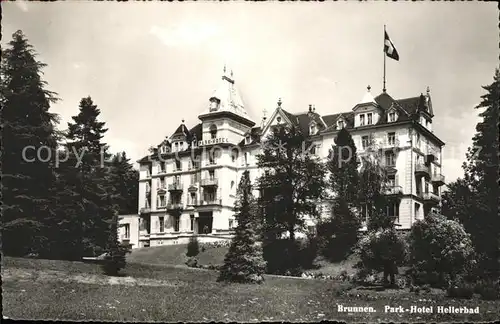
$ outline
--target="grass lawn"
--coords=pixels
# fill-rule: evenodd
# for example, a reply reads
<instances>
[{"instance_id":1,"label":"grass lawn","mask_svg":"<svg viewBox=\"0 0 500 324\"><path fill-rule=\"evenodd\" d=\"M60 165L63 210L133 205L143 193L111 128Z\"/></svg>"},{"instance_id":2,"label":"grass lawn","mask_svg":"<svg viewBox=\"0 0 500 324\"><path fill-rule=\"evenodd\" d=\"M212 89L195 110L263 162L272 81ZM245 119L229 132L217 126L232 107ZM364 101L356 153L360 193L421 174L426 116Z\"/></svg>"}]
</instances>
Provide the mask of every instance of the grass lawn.
<instances>
[{"instance_id":1,"label":"grass lawn","mask_svg":"<svg viewBox=\"0 0 500 324\"><path fill-rule=\"evenodd\" d=\"M465 301L448 299L441 295L430 294L418 296L414 294L395 290L379 292L353 289L349 284L332 281L310 280L267 276L264 285L221 284L216 282L217 272L170 266L156 266L136 264L127 264L126 275L139 278L149 278L182 283L177 285L151 287L147 286L113 285L58 281L47 282L33 278L17 279L13 276L3 280L3 308L4 316L17 319L51 319L121 321L309 321L331 320L373 322L382 321L406 322L413 321L492 321L498 318L499 302L472 300ZM18 269L28 269L35 272L56 271L69 275L75 274L100 275L100 269L97 265L74 262L8 258L4 258L2 270L14 272ZM467 305L471 307L479 306L480 315L454 314L396 314L384 313L384 305L409 307L413 305L422 306L433 305L454 306ZM339 304L345 306L372 306L376 312L370 313L339 313L336 308Z\"/></svg>"},{"instance_id":2,"label":"grass lawn","mask_svg":"<svg viewBox=\"0 0 500 324\"><path fill-rule=\"evenodd\" d=\"M132 262L165 265L184 265L187 258L185 255L187 251L187 244L181 244L177 245L173 245L136 249L132 250L132 253L127 256L127 261ZM200 246L200 252L197 257L199 264L206 265L212 264L214 265L223 263L225 255L228 251L228 247L212 247L208 248L204 251L202 251Z\"/></svg>"}]
</instances>

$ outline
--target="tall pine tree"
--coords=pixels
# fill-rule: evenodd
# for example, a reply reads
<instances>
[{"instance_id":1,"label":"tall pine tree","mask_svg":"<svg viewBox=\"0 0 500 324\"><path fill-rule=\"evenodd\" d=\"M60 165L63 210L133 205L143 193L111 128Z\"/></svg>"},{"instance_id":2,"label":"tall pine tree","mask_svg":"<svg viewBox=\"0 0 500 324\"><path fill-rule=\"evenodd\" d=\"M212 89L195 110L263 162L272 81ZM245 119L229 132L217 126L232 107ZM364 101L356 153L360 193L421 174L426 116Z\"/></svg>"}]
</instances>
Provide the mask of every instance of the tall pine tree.
<instances>
[{"instance_id":1,"label":"tall pine tree","mask_svg":"<svg viewBox=\"0 0 500 324\"><path fill-rule=\"evenodd\" d=\"M71 157L68 161L70 167L75 167L75 181L72 188L78 195L83 206L84 212L78 219L81 223L81 237L84 247L84 254L94 254L102 252L105 248L109 235L109 225L119 209L116 189L113 182L113 177L109 160L111 156L108 151L108 147L102 140L106 132L105 123L98 120L100 111L89 96L81 100L79 107L79 114L73 117L73 123L68 123L67 148Z\"/></svg>"},{"instance_id":2,"label":"tall pine tree","mask_svg":"<svg viewBox=\"0 0 500 324\"><path fill-rule=\"evenodd\" d=\"M46 65L36 59L37 54L21 31L16 31L9 43L9 47L3 51L1 68L2 138L3 145L2 156L2 232L3 252L8 255L24 255L28 253L48 254L49 247L47 233L47 223L54 215L52 208L52 196L54 192L55 182L53 159L57 144L55 126L58 121L57 116L49 111L51 103L56 101L55 93L45 89L47 83L41 79L42 70Z\"/></svg>"},{"instance_id":3,"label":"tall pine tree","mask_svg":"<svg viewBox=\"0 0 500 324\"><path fill-rule=\"evenodd\" d=\"M360 222L358 218L357 211L360 207L359 200L359 179L357 155L356 147L349 132L345 129L341 129L338 134L335 140L335 144L330 151L329 159L327 162L327 168L329 172L329 177L328 186L331 192L333 200L331 217L321 224L318 228L318 235L325 239L324 254L334 260L340 260L345 258L349 253L358 240L358 231L360 227Z\"/></svg>"},{"instance_id":4,"label":"tall pine tree","mask_svg":"<svg viewBox=\"0 0 500 324\"><path fill-rule=\"evenodd\" d=\"M238 189L238 198L235 204L235 208L237 224L235 231L235 235L232 241L228 252L225 257L224 265L222 266L218 280L223 281L259 283L263 281L263 276L266 267L266 263L263 258L262 247L259 241L259 223L257 219L255 204L255 200L252 194L252 187L248 170L243 173Z\"/></svg>"},{"instance_id":5,"label":"tall pine tree","mask_svg":"<svg viewBox=\"0 0 500 324\"><path fill-rule=\"evenodd\" d=\"M482 88L487 91L481 98L481 103L474 108L482 110L478 115L483 119L477 125L472 147L470 147L466 156L467 160L463 165L464 173L464 179L460 179L448 186L449 190L444 194L442 211L448 217L462 221L467 231L471 234L473 243L479 258L479 267L484 275L498 278L500 274L500 221L499 204L500 190L498 185L499 175L499 142L498 138L500 87L500 71L496 69L493 83Z\"/></svg>"}]
</instances>

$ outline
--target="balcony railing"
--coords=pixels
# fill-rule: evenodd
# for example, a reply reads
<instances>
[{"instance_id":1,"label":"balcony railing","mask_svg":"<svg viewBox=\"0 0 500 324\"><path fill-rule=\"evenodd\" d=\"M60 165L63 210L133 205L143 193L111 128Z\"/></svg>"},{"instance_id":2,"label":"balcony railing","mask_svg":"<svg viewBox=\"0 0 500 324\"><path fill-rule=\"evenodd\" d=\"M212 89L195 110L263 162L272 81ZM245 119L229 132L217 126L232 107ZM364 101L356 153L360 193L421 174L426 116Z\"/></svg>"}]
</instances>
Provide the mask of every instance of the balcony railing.
<instances>
[{"instance_id":1,"label":"balcony railing","mask_svg":"<svg viewBox=\"0 0 500 324\"><path fill-rule=\"evenodd\" d=\"M429 176L429 167L422 163L417 163L415 166L415 174L418 176Z\"/></svg>"},{"instance_id":2,"label":"balcony railing","mask_svg":"<svg viewBox=\"0 0 500 324\"><path fill-rule=\"evenodd\" d=\"M386 189L386 194L389 195L393 195L402 194L403 192L402 186L396 185L392 185L394 186L388 186Z\"/></svg>"},{"instance_id":3,"label":"balcony railing","mask_svg":"<svg viewBox=\"0 0 500 324\"><path fill-rule=\"evenodd\" d=\"M445 179L444 175L440 174L433 174L431 178L431 181L437 185L441 185L445 184Z\"/></svg>"},{"instance_id":4,"label":"balcony railing","mask_svg":"<svg viewBox=\"0 0 500 324\"><path fill-rule=\"evenodd\" d=\"M195 206L199 205L199 200L197 199L189 199L187 205L188 206Z\"/></svg>"},{"instance_id":5,"label":"balcony railing","mask_svg":"<svg viewBox=\"0 0 500 324\"><path fill-rule=\"evenodd\" d=\"M183 184L180 182L175 182L173 183L168 185L168 190L171 191L182 191L183 189Z\"/></svg>"},{"instance_id":6,"label":"balcony railing","mask_svg":"<svg viewBox=\"0 0 500 324\"><path fill-rule=\"evenodd\" d=\"M220 205L222 204L222 200L220 199L204 199L200 201L200 205L202 206L209 205Z\"/></svg>"},{"instance_id":7,"label":"balcony railing","mask_svg":"<svg viewBox=\"0 0 500 324\"><path fill-rule=\"evenodd\" d=\"M431 203L439 203L440 199L441 198L437 195L431 192L425 192L427 193L423 193L422 196L424 200L424 202Z\"/></svg>"},{"instance_id":8,"label":"balcony railing","mask_svg":"<svg viewBox=\"0 0 500 324\"><path fill-rule=\"evenodd\" d=\"M166 208L169 210L177 209L181 209L183 208L183 204L180 202L170 202L168 203Z\"/></svg>"},{"instance_id":9,"label":"balcony railing","mask_svg":"<svg viewBox=\"0 0 500 324\"><path fill-rule=\"evenodd\" d=\"M200 184L205 187L208 186L218 186L218 179L216 178L204 178L206 179L202 179Z\"/></svg>"}]
</instances>

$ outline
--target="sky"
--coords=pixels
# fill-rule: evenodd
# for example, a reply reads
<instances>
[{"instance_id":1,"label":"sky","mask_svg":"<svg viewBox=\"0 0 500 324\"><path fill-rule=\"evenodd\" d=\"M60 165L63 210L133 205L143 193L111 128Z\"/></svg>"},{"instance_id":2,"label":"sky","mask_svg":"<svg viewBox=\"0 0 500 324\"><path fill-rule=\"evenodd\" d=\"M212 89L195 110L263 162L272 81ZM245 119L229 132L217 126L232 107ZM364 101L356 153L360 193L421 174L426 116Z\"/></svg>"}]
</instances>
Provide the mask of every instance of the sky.
<instances>
[{"instance_id":1,"label":"sky","mask_svg":"<svg viewBox=\"0 0 500 324\"><path fill-rule=\"evenodd\" d=\"M369 84L375 96L381 92L383 75L383 33L384 23L400 57L399 61L386 59L387 92L396 99L417 96L430 88L434 112L433 126L435 134L445 142L442 172L450 182L463 175L461 165L478 121L476 106L484 92L481 86L492 83L495 68L498 64L498 13L495 3L473 2L325 2L321 3L273 2L181 2L58 2L44 3L16 1L3 3L3 47L17 29L22 30L39 55L37 59L47 64L43 77L48 83L47 89L56 92L61 100L50 109L61 117L60 129L66 129L71 117L77 114L80 99L90 95L101 111L101 118L108 128L105 139L113 152L124 151L134 161L146 155L149 147L160 143L166 136L170 136L184 118L188 128L199 122L198 115L207 108L209 97L218 85L225 65L234 72L235 84L243 98L248 114L259 124L264 110L270 115L275 109L278 98L282 98L282 107L292 113L306 111L309 104L315 105L317 113L328 114L349 111L362 99Z\"/></svg>"}]
</instances>

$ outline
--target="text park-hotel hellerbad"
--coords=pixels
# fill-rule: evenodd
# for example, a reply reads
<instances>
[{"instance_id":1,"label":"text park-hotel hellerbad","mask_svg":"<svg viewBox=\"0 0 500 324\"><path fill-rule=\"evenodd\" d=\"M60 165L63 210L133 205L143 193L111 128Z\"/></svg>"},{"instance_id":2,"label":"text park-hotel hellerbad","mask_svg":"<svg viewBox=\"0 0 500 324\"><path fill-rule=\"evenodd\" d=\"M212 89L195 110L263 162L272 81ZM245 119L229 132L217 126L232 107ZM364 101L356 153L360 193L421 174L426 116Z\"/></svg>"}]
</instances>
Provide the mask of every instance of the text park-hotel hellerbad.
<instances>
[{"instance_id":1,"label":"text park-hotel hellerbad","mask_svg":"<svg viewBox=\"0 0 500 324\"><path fill-rule=\"evenodd\" d=\"M311 152L326 161L337 133L343 127L349 129L360 156L371 144L383 149L383 162L389 169L389 189L387 194L402 194L399 203L387 207L389 216L395 216L399 229L409 229L416 220L422 219L429 210L440 203L441 190L444 180L441 170L443 142L432 131L433 108L429 91L411 98L395 99L385 92L374 97L368 89L362 100L349 111L321 116L310 106L307 112L295 114L289 113L279 100L276 108L270 116L259 121L250 120L231 74L224 73L219 87L207 101L207 109L199 115L199 124L187 126L183 122L156 147L156 152L140 160L139 198L138 213L133 215L121 215L119 235L121 241L131 243L133 248L184 243L195 234L201 242L229 239L236 224L233 209L239 180L244 170L248 170L253 184L261 173L256 164L256 156L261 151L260 141L265 139L274 124L295 124L308 134L315 145ZM328 203L324 202L323 217L329 213ZM222 149L215 154L209 154L214 146ZM314 220L308 220L309 230L314 228Z\"/></svg>"}]
</instances>

